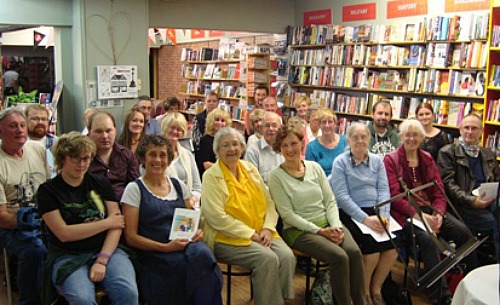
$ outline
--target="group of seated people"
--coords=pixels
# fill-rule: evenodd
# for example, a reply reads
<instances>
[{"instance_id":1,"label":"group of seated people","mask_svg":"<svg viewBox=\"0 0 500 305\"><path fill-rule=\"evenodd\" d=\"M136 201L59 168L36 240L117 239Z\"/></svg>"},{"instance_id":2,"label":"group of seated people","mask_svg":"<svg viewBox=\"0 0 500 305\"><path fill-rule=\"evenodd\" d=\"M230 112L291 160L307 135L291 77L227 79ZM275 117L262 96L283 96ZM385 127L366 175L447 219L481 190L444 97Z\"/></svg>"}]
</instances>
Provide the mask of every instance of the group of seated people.
<instances>
[{"instance_id":1,"label":"group of seated people","mask_svg":"<svg viewBox=\"0 0 500 305\"><path fill-rule=\"evenodd\" d=\"M126 115L121 136L116 140L116 125L113 115L98 109L89 115L85 133L71 132L60 136L52 150L58 175L51 180L39 179L36 203L48 232L47 257L32 268L42 268L40 300L24 300L21 289L21 304L51 304L59 295L72 304L95 304L95 282L100 284L113 304L139 304L139 297L148 304L221 304L222 274L217 261L241 266L252 271L253 298L256 305L281 305L294 297L293 280L296 262L292 248L327 264L330 270L330 283L335 304L372 305L386 304L380 290L398 256L394 245L413 237L419 246L426 273L439 263L441 254L429 233L407 220L412 218L425 222L432 232L459 247L471 240L487 223L494 234L498 234L498 215L492 204L493 200L471 194L482 182L498 181L498 166L493 154L478 146L483 124L474 113L463 118L460 127L461 136L457 144L444 145L433 155L422 149L433 136L447 139L418 113L433 110L423 104L417 110L417 119L408 119L399 124L399 147L383 156L371 152L374 131L391 122L384 103L373 105L374 122L369 125L353 122L342 136L337 133L337 118L333 110L313 108L309 99L301 97L294 104L298 111L298 119L285 124L276 112L253 109L248 118L255 133L248 146L244 134L231 126L231 120L227 112L218 108L218 96L212 93L207 95L206 109L198 115L190 132L178 99L167 98L165 110L157 122L152 116L153 104L149 98L142 97ZM20 135L14 144L7 132L27 133L24 114L14 109L0 112L1 156L17 156L20 163L28 147ZM192 239L169 239L175 208L201 209L201 226ZM404 197L382 207L377 215L376 205L404 192L435 181L435 185L418 192L418 210ZM450 304L451 296L444 278L429 288L429 298L433 304ZM363 233L363 225L377 233L387 233L393 220L402 227L394 241L377 242L372 235ZM476 252L463 259L467 273L479 265ZM2 185L0 196L0 220L8 201L7 187ZM465 224L448 210L446 195L457 205ZM0 244L8 248L6 233L17 225L0 228ZM194 153L179 143L190 134L195 142ZM0 180L9 173L0 162ZM39 256L45 256L45 245L40 245ZM277 228L279 218L283 224L282 230Z\"/></svg>"}]
</instances>

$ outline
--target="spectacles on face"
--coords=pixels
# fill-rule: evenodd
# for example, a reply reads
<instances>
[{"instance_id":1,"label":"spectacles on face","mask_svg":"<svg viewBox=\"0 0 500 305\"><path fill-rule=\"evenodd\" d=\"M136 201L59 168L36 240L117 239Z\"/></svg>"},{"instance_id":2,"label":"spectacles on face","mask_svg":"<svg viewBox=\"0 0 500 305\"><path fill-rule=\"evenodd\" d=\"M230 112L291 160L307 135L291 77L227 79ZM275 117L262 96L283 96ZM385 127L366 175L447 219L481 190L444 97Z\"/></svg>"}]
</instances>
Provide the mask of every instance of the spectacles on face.
<instances>
[{"instance_id":1,"label":"spectacles on face","mask_svg":"<svg viewBox=\"0 0 500 305\"><path fill-rule=\"evenodd\" d=\"M70 156L70 159L72 163L78 164L82 162L83 161L85 163L89 163L94 159L90 156L81 157L79 156Z\"/></svg>"},{"instance_id":2,"label":"spectacles on face","mask_svg":"<svg viewBox=\"0 0 500 305\"><path fill-rule=\"evenodd\" d=\"M44 117L30 117L29 120L35 122L47 122L48 120L48 118Z\"/></svg>"}]
</instances>

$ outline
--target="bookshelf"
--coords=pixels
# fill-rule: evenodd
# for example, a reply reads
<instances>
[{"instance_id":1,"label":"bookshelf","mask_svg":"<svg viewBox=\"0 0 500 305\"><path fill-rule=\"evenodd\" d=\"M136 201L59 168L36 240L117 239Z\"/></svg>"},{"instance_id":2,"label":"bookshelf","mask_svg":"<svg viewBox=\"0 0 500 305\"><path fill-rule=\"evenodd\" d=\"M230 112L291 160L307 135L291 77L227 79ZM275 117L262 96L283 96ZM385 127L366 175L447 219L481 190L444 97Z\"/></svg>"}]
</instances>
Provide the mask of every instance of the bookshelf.
<instances>
[{"instance_id":1,"label":"bookshelf","mask_svg":"<svg viewBox=\"0 0 500 305\"><path fill-rule=\"evenodd\" d=\"M484 147L489 147L497 154L497 160L500 160L500 148L499 144L500 138L500 57L500 6L492 6L490 14L490 33L489 40L488 75L486 91L486 96L483 119L484 124L483 143Z\"/></svg>"},{"instance_id":2,"label":"bookshelf","mask_svg":"<svg viewBox=\"0 0 500 305\"><path fill-rule=\"evenodd\" d=\"M365 120L369 118L373 104L381 99L389 99L393 108L393 119L397 121L414 115L415 108L421 102L431 103L436 113L435 122L438 127L449 129L455 133L458 125L464 115L472 111L483 112L485 96L484 84L486 79L488 51L488 14L469 14L460 16L446 17L441 16L429 17L419 22L388 25L367 24L358 26L324 25L291 28L288 34L291 42L289 81L289 86L293 88L292 101L298 95L308 94L314 102L332 109L351 120Z\"/></svg>"},{"instance_id":3,"label":"bookshelf","mask_svg":"<svg viewBox=\"0 0 500 305\"><path fill-rule=\"evenodd\" d=\"M246 61L244 64L244 71L241 78L242 82L245 84L246 90L246 95L247 105L254 105L254 88L260 85L263 85L270 89L270 70L271 66L270 59L270 53L246 53Z\"/></svg>"}]
</instances>

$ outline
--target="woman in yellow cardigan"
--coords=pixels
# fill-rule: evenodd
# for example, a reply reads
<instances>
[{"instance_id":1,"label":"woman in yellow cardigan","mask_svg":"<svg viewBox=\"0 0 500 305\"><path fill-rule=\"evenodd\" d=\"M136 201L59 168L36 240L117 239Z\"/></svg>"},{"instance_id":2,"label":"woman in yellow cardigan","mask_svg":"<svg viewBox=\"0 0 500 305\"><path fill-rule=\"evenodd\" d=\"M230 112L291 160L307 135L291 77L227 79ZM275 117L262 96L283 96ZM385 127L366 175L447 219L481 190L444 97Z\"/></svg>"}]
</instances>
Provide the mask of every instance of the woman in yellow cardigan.
<instances>
[{"instance_id":1,"label":"woman in yellow cardigan","mask_svg":"<svg viewBox=\"0 0 500 305\"><path fill-rule=\"evenodd\" d=\"M202 216L205 220L203 226L206 242L214 251L216 257L220 260L252 270L252 281L255 305L283 305L285 299L293 298L293 277L295 266L295 259L291 250L276 232L276 225L278 217L274 203L256 168L250 163L239 159L246 147L243 136L235 129L227 127L222 129L215 135L213 149L219 160L204 173L201 194L202 210Z\"/></svg>"}]
</instances>

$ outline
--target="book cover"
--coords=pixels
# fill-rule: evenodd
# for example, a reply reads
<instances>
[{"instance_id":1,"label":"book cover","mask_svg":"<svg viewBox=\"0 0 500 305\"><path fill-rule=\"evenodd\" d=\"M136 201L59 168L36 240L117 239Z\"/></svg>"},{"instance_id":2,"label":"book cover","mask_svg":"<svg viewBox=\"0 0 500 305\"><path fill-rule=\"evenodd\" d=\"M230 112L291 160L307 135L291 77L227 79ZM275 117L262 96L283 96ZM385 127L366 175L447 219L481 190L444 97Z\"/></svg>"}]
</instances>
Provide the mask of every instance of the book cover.
<instances>
[{"instance_id":1,"label":"book cover","mask_svg":"<svg viewBox=\"0 0 500 305\"><path fill-rule=\"evenodd\" d=\"M475 95L478 96L483 96L485 92L485 85L486 73L487 72L481 71L477 73L475 83Z\"/></svg>"},{"instance_id":2,"label":"book cover","mask_svg":"<svg viewBox=\"0 0 500 305\"><path fill-rule=\"evenodd\" d=\"M473 88L474 79L471 73L465 72L464 72L461 77L459 93L461 95L469 95L471 92L472 86Z\"/></svg>"},{"instance_id":3,"label":"book cover","mask_svg":"<svg viewBox=\"0 0 500 305\"><path fill-rule=\"evenodd\" d=\"M437 67L447 67L448 63L447 61L448 57L449 43L436 43L434 51L434 57L432 61L432 66Z\"/></svg>"},{"instance_id":4,"label":"book cover","mask_svg":"<svg viewBox=\"0 0 500 305\"><path fill-rule=\"evenodd\" d=\"M190 239L197 233L201 213L200 210L194 210L182 208L176 208L174 212L173 220L171 229L169 237L170 240L181 239Z\"/></svg>"},{"instance_id":5,"label":"book cover","mask_svg":"<svg viewBox=\"0 0 500 305\"><path fill-rule=\"evenodd\" d=\"M408 65L413 66L420 66L422 62L423 52L424 54L425 48L425 47L421 45L411 45L410 48L408 63Z\"/></svg>"}]
</instances>

